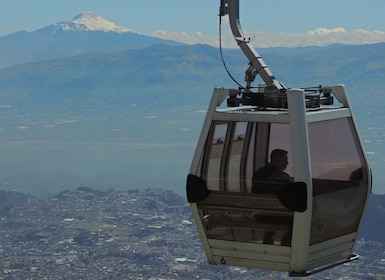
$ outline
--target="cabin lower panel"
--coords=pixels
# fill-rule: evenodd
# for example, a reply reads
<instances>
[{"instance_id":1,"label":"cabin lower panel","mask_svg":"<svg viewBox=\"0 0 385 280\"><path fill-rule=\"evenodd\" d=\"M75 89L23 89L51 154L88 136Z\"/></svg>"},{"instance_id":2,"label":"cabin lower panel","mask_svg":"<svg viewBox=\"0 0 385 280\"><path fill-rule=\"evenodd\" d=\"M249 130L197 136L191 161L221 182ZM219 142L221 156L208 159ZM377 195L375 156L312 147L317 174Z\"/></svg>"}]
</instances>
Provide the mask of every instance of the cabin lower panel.
<instances>
[{"instance_id":1,"label":"cabin lower panel","mask_svg":"<svg viewBox=\"0 0 385 280\"><path fill-rule=\"evenodd\" d=\"M355 240L357 233L353 233L346 235L330 240L320 243L309 246L308 266L308 270L311 270L317 268L335 263L347 261L352 257Z\"/></svg>"},{"instance_id":2,"label":"cabin lower panel","mask_svg":"<svg viewBox=\"0 0 385 280\"><path fill-rule=\"evenodd\" d=\"M206 254L210 254L210 258L215 262L211 264L247 267L251 267L260 269L280 271L289 271L290 255L290 247L256 244L241 242L232 242L212 239L208 239L209 248Z\"/></svg>"},{"instance_id":3,"label":"cabin lower panel","mask_svg":"<svg viewBox=\"0 0 385 280\"><path fill-rule=\"evenodd\" d=\"M256 244L244 242L239 242L211 239L207 239L207 244L206 253L211 264L247 267L251 267L259 269L279 271L290 272L291 248L284 246L277 246L265 244ZM307 271L309 272L331 266L350 261L354 255L352 253L356 237L356 233L352 233L347 235L310 246L307 262Z\"/></svg>"}]
</instances>

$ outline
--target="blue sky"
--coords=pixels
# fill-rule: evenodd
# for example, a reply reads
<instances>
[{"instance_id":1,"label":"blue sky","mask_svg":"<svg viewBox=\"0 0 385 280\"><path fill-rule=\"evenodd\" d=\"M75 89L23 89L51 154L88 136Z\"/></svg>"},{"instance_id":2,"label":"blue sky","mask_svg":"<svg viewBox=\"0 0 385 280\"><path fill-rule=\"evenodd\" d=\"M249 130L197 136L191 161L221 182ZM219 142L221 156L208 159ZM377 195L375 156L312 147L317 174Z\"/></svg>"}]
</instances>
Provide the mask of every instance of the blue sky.
<instances>
[{"instance_id":1,"label":"blue sky","mask_svg":"<svg viewBox=\"0 0 385 280\"><path fill-rule=\"evenodd\" d=\"M48 0L2 0L0 4L0 36L23 30L32 31L57 22L70 20L77 15L85 11L93 11L115 23L129 28L139 33L150 35L159 30L176 33L185 32L190 35L197 31L208 36L216 36L218 32L218 11L220 0L165 0L161 1L151 0L114 0L110 1L94 0L64 0L60 1ZM356 1L348 0L325 0L321 1L303 0L271 0L267 1L247 0L240 0L241 14L241 21L243 29L265 33L277 33L302 34L319 28L334 29L342 26L348 33L361 28L367 31L385 31L385 0L377 0Z\"/></svg>"}]
</instances>

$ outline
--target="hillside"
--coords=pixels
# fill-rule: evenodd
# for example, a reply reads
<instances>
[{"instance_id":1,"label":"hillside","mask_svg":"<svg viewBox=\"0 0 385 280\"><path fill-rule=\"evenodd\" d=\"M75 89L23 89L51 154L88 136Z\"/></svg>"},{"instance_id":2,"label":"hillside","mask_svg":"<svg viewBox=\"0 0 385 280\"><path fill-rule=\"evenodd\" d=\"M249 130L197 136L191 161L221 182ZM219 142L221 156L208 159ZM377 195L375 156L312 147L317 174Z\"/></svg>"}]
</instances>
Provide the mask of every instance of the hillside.
<instances>
[{"instance_id":1,"label":"hillside","mask_svg":"<svg viewBox=\"0 0 385 280\"><path fill-rule=\"evenodd\" d=\"M163 107L168 104L172 106L183 104L190 104L193 99L197 102L207 101L209 93L205 92L208 87L212 90L213 84L220 84L224 80L222 67L216 49L208 46L201 45L195 46L173 47L165 45L157 45L145 48L109 54L97 53L48 61L25 64L0 69L0 96L3 104L16 105L22 104L37 105L56 105L64 103L73 106L86 105L94 107L117 106L124 104L136 103L141 105L151 103L161 103Z\"/></svg>"},{"instance_id":2,"label":"hillside","mask_svg":"<svg viewBox=\"0 0 385 280\"><path fill-rule=\"evenodd\" d=\"M130 99L139 104L159 102L163 106L172 106L196 103L206 103L214 86L232 86L220 60L218 49L206 45L183 46L153 45L145 48L108 54L97 53L19 65L0 69L0 96L3 103L14 104L49 105L65 103L71 105L85 104L101 108L107 105L130 104ZM367 93L368 85L380 84L385 74L385 43L373 45L348 46L295 55L266 55L264 59L277 78L288 87L297 87L338 84L343 83L351 90L353 103L359 101L361 106L367 106L376 99L382 89L373 87ZM225 50L225 59L232 74L242 83L247 62L239 50Z\"/></svg>"},{"instance_id":3,"label":"hillside","mask_svg":"<svg viewBox=\"0 0 385 280\"><path fill-rule=\"evenodd\" d=\"M29 195L28 195L15 191L2 191L1 189L0 194L0 217L2 217L8 215L11 209L16 206L27 203L30 199L34 198Z\"/></svg>"}]
</instances>

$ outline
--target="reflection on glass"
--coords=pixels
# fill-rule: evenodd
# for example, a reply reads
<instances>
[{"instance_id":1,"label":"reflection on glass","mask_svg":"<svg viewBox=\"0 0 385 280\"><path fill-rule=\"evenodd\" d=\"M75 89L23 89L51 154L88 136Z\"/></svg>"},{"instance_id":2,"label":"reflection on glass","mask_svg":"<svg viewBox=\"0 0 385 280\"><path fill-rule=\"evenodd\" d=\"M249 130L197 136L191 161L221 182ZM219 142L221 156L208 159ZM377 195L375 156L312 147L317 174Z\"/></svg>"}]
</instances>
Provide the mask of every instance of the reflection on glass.
<instances>
[{"instance_id":1,"label":"reflection on glass","mask_svg":"<svg viewBox=\"0 0 385 280\"><path fill-rule=\"evenodd\" d=\"M229 162L227 176L228 180L226 180L226 190L234 192L241 192L241 182L240 178L241 170L241 162L245 141L245 136L247 127L247 123L243 122L235 123L235 128L231 145L230 144Z\"/></svg>"},{"instance_id":2,"label":"reflection on glass","mask_svg":"<svg viewBox=\"0 0 385 280\"><path fill-rule=\"evenodd\" d=\"M253 197L254 196L245 197L215 193L206 201L202 202L199 206L201 218L208 238L231 241L246 242L275 245L290 246L293 217L293 213L284 207L276 200Z\"/></svg>"},{"instance_id":3,"label":"reflection on glass","mask_svg":"<svg viewBox=\"0 0 385 280\"><path fill-rule=\"evenodd\" d=\"M207 185L210 190L220 190L220 180L221 176L220 171L222 159L224 151L227 130L228 124L218 124L213 127L214 131L212 139L208 148L209 153L207 169Z\"/></svg>"},{"instance_id":4,"label":"reflection on glass","mask_svg":"<svg viewBox=\"0 0 385 280\"><path fill-rule=\"evenodd\" d=\"M309 124L309 139L310 143L314 198L313 199L313 211L311 237L310 243L313 244L329 239L357 231L359 221L365 203L368 180L364 158L359 141L354 129L351 118L338 119L314 123Z\"/></svg>"}]
</instances>

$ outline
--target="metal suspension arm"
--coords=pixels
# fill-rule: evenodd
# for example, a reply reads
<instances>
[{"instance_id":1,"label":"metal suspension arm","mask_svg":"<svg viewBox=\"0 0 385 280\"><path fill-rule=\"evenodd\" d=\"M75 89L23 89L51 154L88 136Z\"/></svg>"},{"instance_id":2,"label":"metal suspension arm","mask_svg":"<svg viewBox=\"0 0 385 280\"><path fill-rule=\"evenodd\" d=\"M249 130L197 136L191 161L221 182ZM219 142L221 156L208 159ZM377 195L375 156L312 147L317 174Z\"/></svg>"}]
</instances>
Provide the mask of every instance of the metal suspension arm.
<instances>
[{"instance_id":1,"label":"metal suspension arm","mask_svg":"<svg viewBox=\"0 0 385 280\"><path fill-rule=\"evenodd\" d=\"M268 67L264 62L260 56L256 51L251 45L249 41L242 35L242 31L240 22L239 17L239 0L221 0L220 12L220 16L225 16L227 13L229 16L229 21L232 33L239 46L248 59L250 63L250 67L246 71L246 77L247 87L250 87L251 82L252 82L257 74L259 74L266 85L269 92L285 92L286 88L276 79Z\"/></svg>"}]
</instances>

